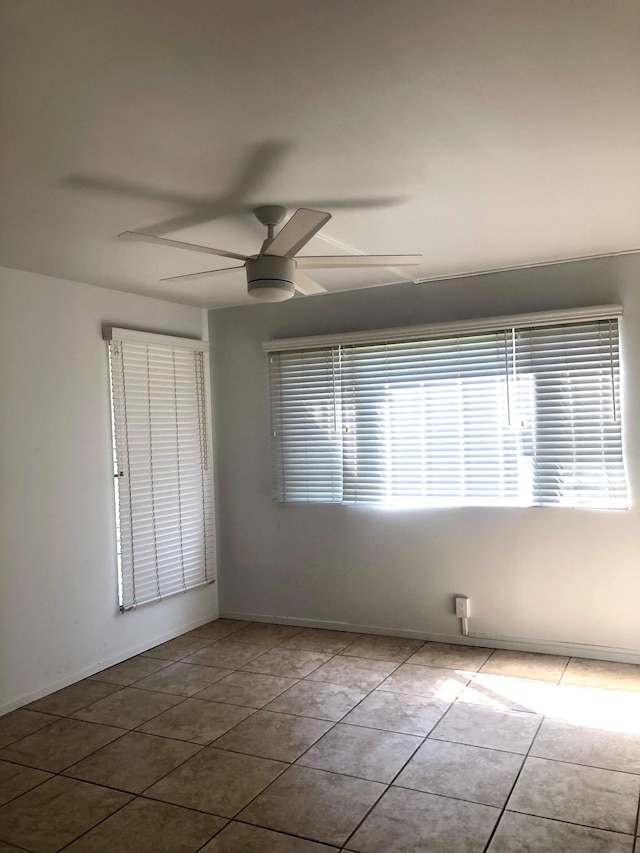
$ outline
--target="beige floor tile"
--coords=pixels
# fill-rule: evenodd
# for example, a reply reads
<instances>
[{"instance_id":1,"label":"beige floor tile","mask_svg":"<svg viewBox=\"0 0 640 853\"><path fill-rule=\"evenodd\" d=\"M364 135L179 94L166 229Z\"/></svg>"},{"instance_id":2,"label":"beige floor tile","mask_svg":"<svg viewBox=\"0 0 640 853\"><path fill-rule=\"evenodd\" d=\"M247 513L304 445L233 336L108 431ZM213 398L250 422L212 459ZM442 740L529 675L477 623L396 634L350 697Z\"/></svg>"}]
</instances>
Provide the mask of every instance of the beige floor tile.
<instances>
[{"instance_id":1,"label":"beige floor tile","mask_svg":"<svg viewBox=\"0 0 640 853\"><path fill-rule=\"evenodd\" d=\"M491 656L481 668L482 673L510 676L532 680L546 681L558 684L569 661L568 657L507 650L495 650Z\"/></svg>"},{"instance_id":2,"label":"beige floor tile","mask_svg":"<svg viewBox=\"0 0 640 853\"><path fill-rule=\"evenodd\" d=\"M297 626L291 626L268 623L252 623L233 634L233 641L237 642L261 645L268 647L274 647L300 633L304 629Z\"/></svg>"},{"instance_id":3,"label":"beige floor tile","mask_svg":"<svg viewBox=\"0 0 640 853\"><path fill-rule=\"evenodd\" d=\"M90 679L86 679L49 695L29 704L26 709L45 713L63 716L69 715L82 708L117 691L117 686L96 681Z\"/></svg>"},{"instance_id":4,"label":"beige floor tile","mask_svg":"<svg viewBox=\"0 0 640 853\"><path fill-rule=\"evenodd\" d=\"M244 720L252 713L252 709L221 703L205 701L194 698L185 701L161 714L140 727L140 731L206 745Z\"/></svg>"},{"instance_id":5,"label":"beige floor tile","mask_svg":"<svg viewBox=\"0 0 640 853\"><path fill-rule=\"evenodd\" d=\"M389 783L396 775L421 744L422 739L415 736L342 724L338 724L329 732L298 761L300 765L375 781Z\"/></svg>"},{"instance_id":6,"label":"beige floor tile","mask_svg":"<svg viewBox=\"0 0 640 853\"><path fill-rule=\"evenodd\" d=\"M365 692L341 685L309 681L305 680L297 683L266 706L264 710L294 714L337 722L352 709L366 696Z\"/></svg>"},{"instance_id":7,"label":"beige floor tile","mask_svg":"<svg viewBox=\"0 0 640 853\"><path fill-rule=\"evenodd\" d=\"M431 738L493 749L523 754L527 752L540 725L541 717L528 713L508 711L500 711L488 708L458 703L452 707L431 734Z\"/></svg>"},{"instance_id":8,"label":"beige floor tile","mask_svg":"<svg viewBox=\"0 0 640 853\"><path fill-rule=\"evenodd\" d=\"M384 691L431 697L451 701L456 699L469 681L468 676L440 667L407 664L400 665L377 689Z\"/></svg>"},{"instance_id":9,"label":"beige floor tile","mask_svg":"<svg viewBox=\"0 0 640 853\"><path fill-rule=\"evenodd\" d=\"M253 644L233 642L228 640L221 640L210 645L199 652L184 659L185 663L192 663L229 670L234 670L262 655L267 651L267 647Z\"/></svg>"},{"instance_id":10,"label":"beige floor tile","mask_svg":"<svg viewBox=\"0 0 640 853\"><path fill-rule=\"evenodd\" d=\"M457 853L482 853L500 814L499 810L491 807L399 788L391 788L367 817L348 844L346 849L366 853Z\"/></svg>"},{"instance_id":11,"label":"beige floor tile","mask_svg":"<svg viewBox=\"0 0 640 853\"><path fill-rule=\"evenodd\" d=\"M145 796L226 817L233 817L284 770L287 765L283 763L247 755L207 747L145 792Z\"/></svg>"},{"instance_id":12,"label":"beige floor tile","mask_svg":"<svg viewBox=\"0 0 640 853\"><path fill-rule=\"evenodd\" d=\"M640 776L531 757L526 759L525 764L507 804L508 810L625 833L634 833L640 792Z\"/></svg>"},{"instance_id":13,"label":"beige floor tile","mask_svg":"<svg viewBox=\"0 0 640 853\"><path fill-rule=\"evenodd\" d=\"M261 708L296 683L297 679L238 671L230 674L198 694L196 698L256 708Z\"/></svg>"},{"instance_id":14,"label":"beige floor tile","mask_svg":"<svg viewBox=\"0 0 640 853\"><path fill-rule=\"evenodd\" d=\"M393 783L398 786L499 807L504 806L524 760L521 755L443 741L427 739Z\"/></svg>"},{"instance_id":15,"label":"beige floor tile","mask_svg":"<svg viewBox=\"0 0 640 853\"><path fill-rule=\"evenodd\" d=\"M128 802L132 798L124 793L61 777L55 777L15 800L0 808L0 838L34 853L53 853L76 838Z\"/></svg>"},{"instance_id":16,"label":"beige floor tile","mask_svg":"<svg viewBox=\"0 0 640 853\"><path fill-rule=\"evenodd\" d=\"M207 666L199 666L181 662L171 664L159 671L137 682L135 688L173 694L181 696L192 696L229 674L230 670Z\"/></svg>"},{"instance_id":17,"label":"beige floor tile","mask_svg":"<svg viewBox=\"0 0 640 853\"><path fill-rule=\"evenodd\" d=\"M558 689L556 684L545 681L526 680L522 678L481 673L471 675L471 680L458 697L457 702L480 705L501 710L526 711L541 714L547 713L555 706Z\"/></svg>"},{"instance_id":18,"label":"beige floor tile","mask_svg":"<svg viewBox=\"0 0 640 853\"><path fill-rule=\"evenodd\" d=\"M34 788L51 777L50 773L16 764L0 761L0 805L2 805Z\"/></svg>"},{"instance_id":19,"label":"beige floor tile","mask_svg":"<svg viewBox=\"0 0 640 853\"><path fill-rule=\"evenodd\" d=\"M25 709L19 709L0 718L0 748L8 745L53 723L59 718L55 716Z\"/></svg>"},{"instance_id":20,"label":"beige floor tile","mask_svg":"<svg viewBox=\"0 0 640 853\"><path fill-rule=\"evenodd\" d=\"M21 764L56 773L61 771L124 734L123 729L65 718L23 739L0 751L0 759Z\"/></svg>"},{"instance_id":21,"label":"beige floor tile","mask_svg":"<svg viewBox=\"0 0 640 853\"><path fill-rule=\"evenodd\" d=\"M170 739L134 732L130 732L67 769L63 775L133 793L140 793L196 753L200 747Z\"/></svg>"},{"instance_id":22,"label":"beige floor tile","mask_svg":"<svg viewBox=\"0 0 640 853\"><path fill-rule=\"evenodd\" d=\"M197 637L204 637L212 641L219 640L229 636L252 623L246 621L221 618L205 624L188 632L188 633L182 636Z\"/></svg>"},{"instance_id":23,"label":"beige floor tile","mask_svg":"<svg viewBox=\"0 0 640 853\"><path fill-rule=\"evenodd\" d=\"M561 681L562 685L574 685L632 692L640 692L640 666L626 663L590 660L578 658L571 658Z\"/></svg>"},{"instance_id":24,"label":"beige floor tile","mask_svg":"<svg viewBox=\"0 0 640 853\"><path fill-rule=\"evenodd\" d=\"M488 658L493 650L469 645L427 642L406 661L413 664L436 666L441 666L448 669L459 669L465 671L477 671Z\"/></svg>"},{"instance_id":25,"label":"beige floor tile","mask_svg":"<svg viewBox=\"0 0 640 853\"><path fill-rule=\"evenodd\" d=\"M257 711L252 716L218 739L213 746L217 748L234 751L292 763L297 758L331 728L332 723L322 720L265 711Z\"/></svg>"},{"instance_id":26,"label":"beige floor tile","mask_svg":"<svg viewBox=\"0 0 640 853\"><path fill-rule=\"evenodd\" d=\"M507 811L501 819L487 853L611 853L632 853L633 837L615 833Z\"/></svg>"},{"instance_id":27,"label":"beige floor tile","mask_svg":"<svg viewBox=\"0 0 640 853\"><path fill-rule=\"evenodd\" d=\"M545 718L531 748L531 756L552 759L607 769L640 774L640 736L631 734L603 730Z\"/></svg>"},{"instance_id":28,"label":"beige floor tile","mask_svg":"<svg viewBox=\"0 0 640 853\"><path fill-rule=\"evenodd\" d=\"M91 680L95 680L121 686L128 686L139 680L156 672L169 665L169 661L166 661L143 656L138 656L111 667L91 676Z\"/></svg>"},{"instance_id":29,"label":"beige floor tile","mask_svg":"<svg viewBox=\"0 0 640 853\"><path fill-rule=\"evenodd\" d=\"M298 766L292 766L238 816L240 820L268 828L297 835L328 844L341 845L384 791L384 786L377 783Z\"/></svg>"},{"instance_id":30,"label":"beige floor tile","mask_svg":"<svg viewBox=\"0 0 640 853\"><path fill-rule=\"evenodd\" d=\"M200 853L335 853L336 848L294 837L251 825L235 822L231 822L211 841L203 847Z\"/></svg>"},{"instance_id":31,"label":"beige floor tile","mask_svg":"<svg viewBox=\"0 0 640 853\"><path fill-rule=\"evenodd\" d=\"M362 658L342 656L336 656L310 674L306 679L344 685L368 692L382 683L399 665L398 663Z\"/></svg>"},{"instance_id":32,"label":"beige floor tile","mask_svg":"<svg viewBox=\"0 0 640 853\"><path fill-rule=\"evenodd\" d=\"M132 687L126 687L111 695L82 709L73 715L75 719L104 724L110 724L124 728L131 729L135 728L143 723L182 701L182 697L163 693L157 693Z\"/></svg>"},{"instance_id":33,"label":"beige floor tile","mask_svg":"<svg viewBox=\"0 0 640 853\"><path fill-rule=\"evenodd\" d=\"M422 647L424 641L411 639L376 635L364 635L344 651L344 655L366 658L399 662L403 662Z\"/></svg>"},{"instance_id":34,"label":"beige floor tile","mask_svg":"<svg viewBox=\"0 0 640 853\"><path fill-rule=\"evenodd\" d=\"M362 635L355 633L312 628L308 628L303 630L290 639L281 644L280 648L289 648L317 652L327 654L337 654L357 640Z\"/></svg>"},{"instance_id":35,"label":"beige floor tile","mask_svg":"<svg viewBox=\"0 0 640 853\"><path fill-rule=\"evenodd\" d=\"M226 823L224 819L163 803L138 798L110 817L66 849L64 853L194 853Z\"/></svg>"},{"instance_id":36,"label":"beige floor tile","mask_svg":"<svg viewBox=\"0 0 640 853\"><path fill-rule=\"evenodd\" d=\"M144 652L142 656L171 661L178 661L187 656L193 654L207 646L213 641L203 636L189 636L183 635L163 643Z\"/></svg>"},{"instance_id":37,"label":"beige floor tile","mask_svg":"<svg viewBox=\"0 0 640 853\"><path fill-rule=\"evenodd\" d=\"M345 723L415 735L423 737L429 733L449 707L449 703L442 700L423 697L374 691L343 719Z\"/></svg>"},{"instance_id":38,"label":"beige floor tile","mask_svg":"<svg viewBox=\"0 0 640 853\"><path fill-rule=\"evenodd\" d=\"M330 655L291 649L274 648L266 651L263 655L244 665L241 670L286 677L299 678L306 676L330 659Z\"/></svg>"}]
</instances>

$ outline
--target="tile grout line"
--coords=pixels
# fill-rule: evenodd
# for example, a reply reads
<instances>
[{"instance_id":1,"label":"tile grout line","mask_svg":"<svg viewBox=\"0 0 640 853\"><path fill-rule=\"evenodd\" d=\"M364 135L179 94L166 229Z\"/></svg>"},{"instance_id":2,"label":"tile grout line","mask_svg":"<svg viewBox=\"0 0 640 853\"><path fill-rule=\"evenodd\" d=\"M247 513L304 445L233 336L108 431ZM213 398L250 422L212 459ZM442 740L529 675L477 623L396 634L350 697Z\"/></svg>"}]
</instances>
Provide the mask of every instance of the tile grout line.
<instances>
[{"instance_id":1,"label":"tile grout line","mask_svg":"<svg viewBox=\"0 0 640 853\"><path fill-rule=\"evenodd\" d=\"M411 754L393 777L390 782L386 784L386 788L343 843L342 848L346 847L371 813L381 800L391 789L399 776L414 757L418 750L422 748L434 730L446 716L454 705L456 701L455 699L450 702L448 707L430 729L428 733L421 738L421 742ZM390 673L374 690L379 690L384 682L394 673ZM471 679L468 679L466 686L470 683ZM405 790L417 790L415 789L402 789ZM491 657L490 653L487 660ZM400 786L394 786L399 788Z\"/></svg>"},{"instance_id":2,"label":"tile grout line","mask_svg":"<svg viewBox=\"0 0 640 853\"><path fill-rule=\"evenodd\" d=\"M633 832L628 832L618 829L613 829L605 828L591 824L584 824L566 819L544 816L530 812L513 810L505 808L503 811L515 815L522 815L535 818L544 821L548 821L572 827L578 827L584 829L594 830L601 833L611 833L612 835L635 839Z\"/></svg>"},{"instance_id":3,"label":"tile grout line","mask_svg":"<svg viewBox=\"0 0 640 853\"><path fill-rule=\"evenodd\" d=\"M298 841L302 840L313 843L317 845L322 845L326 846L331 850L341 851L343 845L335 845L332 843L318 840L309 836L297 835L289 831L281 829L276 830L260 825L251 823L246 820L242 819L236 817L229 819L229 823L235 823L255 829L259 829L264 831L282 835Z\"/></svg>"},{"instance_id":4,"label":"tile grout line","mask_svg":"<svg viewBox=\"0 0 640 853\"><path fill-rule=\"evenodd\" d=\"M483 850L483 853L489 853L489 848L506 811L508 803L519 780L527 760L530 756L531 751L539 733L543 723L547 716L546 714L540 715L540 720L530 744L526 752L523 757L523 761L505 800L504 804L502 808L491 833ZM562 674L558 679L555 687L559 686L562 676L566 670L569 661L568 660Z\"/></svg>"},{"instance_id":5,"label":"tile grout line","mask_svg":"<svg viewBox=\"0 0 640 853\"><path fill-rule=\"evenodd\" d=\"M1 808L16 800L20 797L38 788L58 775L59 774L51 774L49 778L43 780L35 785L31 788L26 791L19 793L2 803ZM32 768L25 765L15 765L22 768L28 767L26 769L40 769L38 768ZM50 773L50 771L40 771L42 772L46 772Z\"/></svg>"},{"instance_id":6,"label":"tile grout line","mask_svg":"<svg viewBox=\"0 0 640 853\"><path fill-rule=\"evenodd\" d=\"M542 714L540 720L529 746L526 752L523 756L522 762L514 780L505 799L504 805L500 808L498 816L484 848L482 853L489 853L489 847L507 809L508 803L519 780L536 738L539 732L545 718Z\"/></svg>"},{"instance_id":7,"label":"tile grout line","mask_svg":"<svg viewBox=\"0 0 640 853\"><path fill-rule=\"evenodd\" d=\"M449 709L448 707L437 721L436 721L427 734L421 737L421 741L403 764L399 771L394 775L391 781L385 784L385 788L372 804L358 823L341 844L342 848L346 847L374 809L380 802L383 797L387 794L395 780L415 755L417 751L421 748L431 732L440 721L446 714ZM365 699L382 686L397 670L406 661L402 662L374 688L355 706L348 713L356 709ZM424 643L418 650L423 647Z\"/></svg>"},{"instance_id":8,"label":"tile grout line","mask_svg":"<svg viewBox=\"0 0 640 853\"><path fill-rule=\"evenodd\" d=\"M559 687L562 685L562 682L565 675L566 674L570 664L573 659L571 656L569 656L561 674L559 678L556 686Z\"/></svg>"}]
</instances>

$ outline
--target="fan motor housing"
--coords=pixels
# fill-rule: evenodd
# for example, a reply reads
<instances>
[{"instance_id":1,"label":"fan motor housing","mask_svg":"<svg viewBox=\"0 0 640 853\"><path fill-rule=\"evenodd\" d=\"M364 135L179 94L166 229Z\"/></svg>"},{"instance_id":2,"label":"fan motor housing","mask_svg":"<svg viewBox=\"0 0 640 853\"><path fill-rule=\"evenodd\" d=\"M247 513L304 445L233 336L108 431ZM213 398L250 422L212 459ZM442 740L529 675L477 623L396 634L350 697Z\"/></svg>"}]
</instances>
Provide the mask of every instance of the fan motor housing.
<instances>
[{"instance_id":1,"label":"fan motor housing","mask_svg":"<svg viewBox=\"0 0 640 853\"><path fill-rule=\"evenodd\" d=\"M277 256L262 255L256 258L249 258L246 263L248 294L259 301L268 302L279 302L293 297L295 293L295 285L294 285L296 265L295 261Z\"/></svg>"}]
</instances>

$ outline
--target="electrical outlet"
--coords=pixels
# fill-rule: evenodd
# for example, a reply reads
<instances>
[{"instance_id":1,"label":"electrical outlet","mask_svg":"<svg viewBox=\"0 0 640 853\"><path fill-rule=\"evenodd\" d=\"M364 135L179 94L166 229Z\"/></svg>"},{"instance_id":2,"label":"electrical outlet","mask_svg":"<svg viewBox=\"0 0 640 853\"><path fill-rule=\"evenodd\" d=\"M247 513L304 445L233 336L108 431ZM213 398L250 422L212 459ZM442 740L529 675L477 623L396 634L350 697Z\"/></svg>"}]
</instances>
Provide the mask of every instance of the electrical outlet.
<instances>
[{"instance_id":1,"label":"electrical outlet","mask_svg":"<svg viewBox=\"0 0 640 853\"><path fill-rule=\"evenodd\" d=\"M455 596L455 610L457 618L470 618L470 598L461 596Z\"/></svg>"}]
</instances>

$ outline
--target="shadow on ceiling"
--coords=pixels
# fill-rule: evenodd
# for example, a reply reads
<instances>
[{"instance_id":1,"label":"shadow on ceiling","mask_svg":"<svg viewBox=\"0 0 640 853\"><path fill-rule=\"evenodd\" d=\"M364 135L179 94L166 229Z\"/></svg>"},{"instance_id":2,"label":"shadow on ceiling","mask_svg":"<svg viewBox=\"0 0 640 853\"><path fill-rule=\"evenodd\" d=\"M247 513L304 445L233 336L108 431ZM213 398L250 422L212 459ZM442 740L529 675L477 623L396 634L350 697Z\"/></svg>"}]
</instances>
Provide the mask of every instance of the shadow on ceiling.
<instances>
[{"instance_id":1,"label":"shadow on ceiling","mask_svg":"<svg viewBox=\"0 0 640 853\"><path fill-rule=\"evenodd\" d=\"M229 191L215 197L201 198L168 190L166 191L111 177L105 177L83 174L73 174L63 180L62 185L80 190L105 193L112 195L166 203L186 208L186 212L165 220L144 226L136 226L135 230L158 236L223 218L251 213L257 202L253 200L266 184L269 179L281 166L293 146L291 142L272 140L259 143L251 147ZM378 198L327 199L275 201L291 210L303 207L326 210L376 208L393 206L403 202L403 197L382 197Z\"/></svg>"}]
</instances>

